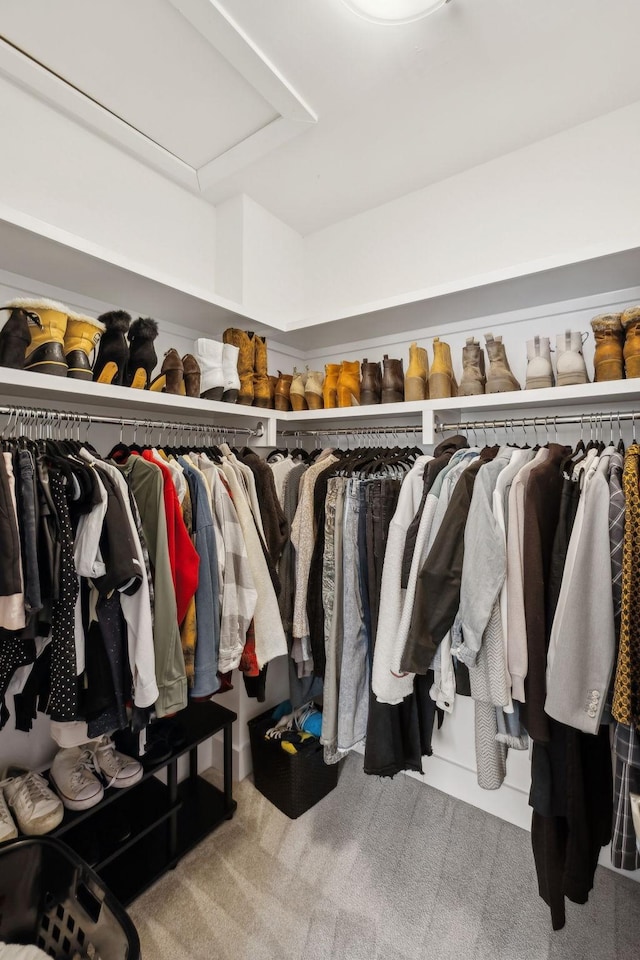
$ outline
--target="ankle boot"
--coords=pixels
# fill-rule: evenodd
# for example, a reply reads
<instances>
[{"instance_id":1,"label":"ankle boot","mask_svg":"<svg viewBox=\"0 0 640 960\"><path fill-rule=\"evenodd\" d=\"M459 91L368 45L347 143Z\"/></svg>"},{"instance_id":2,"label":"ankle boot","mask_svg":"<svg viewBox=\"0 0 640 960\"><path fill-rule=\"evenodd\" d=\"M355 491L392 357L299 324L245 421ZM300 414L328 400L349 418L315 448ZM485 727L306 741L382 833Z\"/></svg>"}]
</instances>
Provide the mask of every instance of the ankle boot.
<instances>
[{"instance_id":1,"label":"ankle boot","mask_svg":"<svg viewBox=\"0 0 640 960\"><path fill-rule=\"evenodd\" d=\"M268 379L269 383L269 405L270 409L275 409L275 391L278 381L278 377L273 375L269 375Z\"/></svg>"},{"instance_id":2,"label":"ankle boot","mask_svg":"<svg viewBox=\"0 0 640 960\"><path fill-rule=\"evenodd\" d=\"M323 400L325 409L332 409L338 407L337 394L337 388L339 375L341 367L340 364L325 364L325 376L323 388Z\"/></svg>"},{"instance_id":3,"label":"ankle boot","mask_svg":"<svg viewBox=\"0 0 640 960\"><path fill-rule=\"evenodd\" d=\"M586 366L582 350L583 344L589 334L576 331L567 331L562 334L558 334L556 338L556 354L557 382L558 386L575 385L589 382Z\"/></svg>"},{"instance_id":4,"label":"ankle boot","mask_svg":"<svg viewBox=\"0 0 640 960\"><path fill-rule=\"evenodd\" d=\"M168 394L179 395L185 395L184 374L184 368L182 360L178 352L175 348L171 348L165 354L160 374L151 382L149 389L155 392L164 392Z\"/></svg>"},{"instance_id":5,"label":"ankle boot","mask_svg":"<svg viewBox=\"0 0 640 960\"><path fill-rule=\"evenodd\" d=\"M624 356L625 364L625 374L626 378L635 378L640 376L640 306L626 309L621 316L621 324L625 332Z\"/></svg>"},{"instance_id":6,"label":"ankle boot","mask_svg":"<svg viewBox=\"0 0 640 960\"><path fill-rule=\"evenodd\" d=\"M253 385L253 405L262 408L269 408L271 399L268 371L267 348L266 339L256 334L250 334L254 339L255 343L254 360Z\"/></svg>"},{"instance_id":7,"label":"ankle boot","mask_svg":"<svg viewBox=\"0 0 640 960\"><path fill-rule=\"evenodd\" d=\"M404 378L403 363L402 359L391 359L385 354L383 358L382 390L381 397L381 403L388 403L403 402L404 398Z\"/></svg>"},{"instance_id":8,"label":"ankle boot","mask_svg":"<svg viewBox=\"0 0 640 960\"><path fill-rule=\"evenodd\" d=\"M305 386L305 397L309 410L319 409L323 409L323 388L324 378L322 373L317 371L310 371L307 375Z\"/></svg>"},{"instance_id":9,"label":"ankle boot","mask_svg":"<svg viewBox=\"0 0 640 960\"><path fill-rule=\"evenodd\" d=\"M201 373L200 396L206 399L217 401L222 401L224 387L223 364L223 346L221 342L204 338L198 338L194 344L195 356L199 364ZM234 351L237 358L237 349L228 345ZM235 373L237 378L237 369Z\"/></svg>"},{"instance_id":10,"label":"ankle boot","mask_svg":"<svg viewBox=\"0 0 640 960\"><path fill-rule=\"evenodd\" d=\"M599 315L591 320L591 324L594 334L596 345L594 360L595 373L594 382L600 382L624 379L623 350L624 332L622 328L620 313Z\"/></svg>"},{"instance_id":11,"label":"ankle boot","mask_svg":"<svg viewBox=\"0 0 640 960\"><path fill-rule=\"evenodd\" d=\"M158 323L153 319L140 317L131 324L127 337L129 344L129 354L125 374L124 385L136 389L146 389L151 382L153 372L157 364L157 356L154 343L158 336Z\"/></svg>"},{"instance_id":12,"label":"ankle boot","mask_svg":"<svg viewBox=\"0 0 640 960\"><path fill-rule=\"evenodd\" d=\"M103 314L98 319L105 327L99 346L98 353L93 369L93 378L94 382L118 385L123 385L129 354L129 348L126 337L131 321L130 315L126 311L118 310Z\"/></svg>"},{"instance_id":13,"label":"ankle boot","mask_svg":"<svg viewBox=\"0 0 640 960\"><path fill-rule=\"evenodd\" d=\"M186 354L182 358L184 377L184 381L185 396L190 397L199 398L201 387L201 369L194 355L190 354Z\"/></svg>"},{"instance_id":14,"label":"ankle boot","mask_svg":"<svg viewBox=\"0 0 640 960\"><path fill-rule=\"evenodd\" d=\"M487 379L486 392L489 394L494 393L509 392L522 389L510 369L501 335L495 338L492 333L485 334L486 347L490 364Z\"/></svg>"},{"instance_id":15,"label":"ankle boot","mask_svg":"<svg viewBox=\"0 0 640 960\"><path fill-rule=\"evenodd\" d=\"M237 368L240 384L237 402L246 405L252 405L254 396L255 339L253 335L235 328L229 328L223 332L223 343L231 344L238 348L238 357Z\"/></svg>"},{"instance_id":16,"label":"ankle boot","mask_svg":"<svg viewBox=\"0 0 640 960\"><path fill-rule=\"evenodd\" d=\"M366 358L362 361L361 370L362 378L361 382L360 399L361 405L365 405L380 404L382 397L382 374L380 362L369 362Z\"/></svg>"},{"instance_id":17,"label":"ankle boot","mask_svg":"<svg viewBox=\"0 0 640 960\"><path fill-rule=\"evenodd\" d=\"M429 373L427 352L425 348L419 347L414 341L409 348L409 365L405 376L404 393L404 399L408 401L423 400L427 398L428 394L428 377Z\"/></svg>"},{"instance_id":18,"label":"ankle boot","mask_svg":"<svg viewBox=\"0 0 640 960\"><path fill-rule=\"evenodd\" d=\"M550 354L550 338L537 336L527 342L527 364L525 389L540 389L554 386L554 380Z\"/></svg>"},{"instance_id":19,"label":"ankle boot","mask_svg":"<svg viewBox=\"0 0 640 960\"><path fill-rule=\"evenodd\" d=\"M292 375L282 374L279 370L279 376L276 384L274 401L276 410L283 411L288 411L291 409L290 396L290 391L293 377Z\"/></svg>"},{"instance_id":20,"label":"ankle boot","mask_svg":"<svg viewBox=\"0 0 640 960\"><path fill-rule=\"evenodd\" d=\"M358 361L346 361L342 360L337 386L337 395L338 407L360 406L360 381L359 372L360 366Z\"/></svg>"},{"instance_id":21,"label":"ankle boot","mask_svg":"<svg viewBox=\"0 0 640 960\"><path fill-rule=\"evenodd\" d=\"M294 368L289 396L292 410L298 412L303 411L308 409L305 393L305 386L307 373L298 373L296 366Z\"/></svg>"},{"instance_id":22,"label":"ankle boot","mask_svg":"<svg viewBox=\"0 0 640 960\"><path fill-rule=\"evenodd\" d=\"M67 376L71 378L91 381L93 377L90 356L98 345L105 330L104 324L90 317L69 312L67 316L67 326L64 341L65 358L68 366Z\"/></svg>"},{"instance_id":23,"label":"ankle boot","mask_svg":"<svg viewBox=\"0 0 640 960\"><path fill-rule=\"evenodd\" d=\"M459 396L471 396L484 395L485 391L486 381L484 353L478 340L473 337L468 337L463 351L463 372L460 384Z\"/></svg>"},{"instance_id":24,"label":"ankle boot","mask_svg":"<svg viewBox=\"0 0 640 960\"><path fill-rule=\"evenodd\" d=\"M22 299L12 301L10 305L26 310L30 336L30 341L25 354L24 367L35 372L66 376L68 367L64 351L64 342L68 321L68 309L58 302L41 299ZM29 319L29 315L34 315L34 319Z\"/></svg>"},{"instance_id":25,"label":"ankle boot","mask_svg":"<svg viewBox=\"0 0 640 960\"><path fill-rule=\"evenodd\" d=\"M10 311L9 316L0 332L0 366L9 367L15 369L23 369L25 364L25 355L31 341L30 323L40 326L40 319L37 313L17 305L21 301L15 301L0 309Z\"/></svg>"},{"instance_id":26,"label":"ankle boot","mask_svg":"<svg viewBox=\"0 0 640 960\"><path fill-rule=\"evenodd\" d=\"M448 344L435 336L433 343L434 356L429 375L429 399L441 399L458 396L458 389L453 370L450 348Z\"/></svg>"}]
</instances>

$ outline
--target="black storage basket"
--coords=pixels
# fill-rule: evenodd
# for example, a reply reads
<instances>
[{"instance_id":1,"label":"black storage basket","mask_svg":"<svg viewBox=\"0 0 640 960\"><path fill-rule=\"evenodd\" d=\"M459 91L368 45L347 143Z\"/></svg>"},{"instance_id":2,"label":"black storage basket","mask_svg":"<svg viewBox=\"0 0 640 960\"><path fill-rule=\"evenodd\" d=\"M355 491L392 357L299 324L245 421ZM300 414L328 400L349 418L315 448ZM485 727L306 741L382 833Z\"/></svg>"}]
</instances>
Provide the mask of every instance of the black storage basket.
<instances>
[{"instance_id":1,"label":"black storage basket","mask_svg":"<svg viewBox=\"0 0 640 960\"><path fill-rule=\"evenodd\" d=\"M291 819L295 819L313 806L336 787L339 773L339 764L325 765L323 758L323 747L318 741L312 746L306 746L293 755L284 751L279 740L265 740L264 733L274 725L273 708L249 721L249 728L255 787L269 800Z\"/></svg>"},{"instance_id":2,"label":"black storage basket","mask_svg":"<svg viewBox=\"0 0 640 960\"><path fill-rule=\"evenodd\" d=\"M18 944L36 945L56 960L65 960L75 953L98 960L140 960L139 940L135 927L126 912L94 872L64 843L49 837L34 837L16 840L0 846L0 941Z\"/></svg>"}]
</instances>

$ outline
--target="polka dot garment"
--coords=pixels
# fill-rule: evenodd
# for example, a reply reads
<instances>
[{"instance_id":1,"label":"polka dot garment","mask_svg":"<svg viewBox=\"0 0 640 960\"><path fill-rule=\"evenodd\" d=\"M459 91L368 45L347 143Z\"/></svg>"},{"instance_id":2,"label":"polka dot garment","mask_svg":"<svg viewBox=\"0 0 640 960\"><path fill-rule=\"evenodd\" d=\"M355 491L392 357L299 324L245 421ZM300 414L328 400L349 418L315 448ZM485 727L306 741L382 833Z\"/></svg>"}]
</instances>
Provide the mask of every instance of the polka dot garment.
<instances>
[{"instance_id":1,"label":"polka dot garment","mask_svg":"<svg viewBox=\"0 0 640 960\"><path fill-rule=\"evenodd\" d=\"M49 474L51 494L58 518L60 555L58 597L53 604L52 615L51 668L51 694L48 711L53 720L64 722L77 719L78 703L78 692L74 629L74 612L78 588L78 584L73 555L73 534L65 489L66 483L61 473L50 469Z\"/></svg>"},{"instance_id":2,"label":"polka dot garment","mask_svg":"<svg viewBox=\"0 0 640 960\"><path fill-rule=\"evenodd\" d=\"M628 448L623 473L623 487L626 509L623 549L622 574L622 603L619 650L614 688L613 717L621 723L640 729L640 495L639 488L640 466L640 445L633 444Z\"/></svg>"}]
</instances>

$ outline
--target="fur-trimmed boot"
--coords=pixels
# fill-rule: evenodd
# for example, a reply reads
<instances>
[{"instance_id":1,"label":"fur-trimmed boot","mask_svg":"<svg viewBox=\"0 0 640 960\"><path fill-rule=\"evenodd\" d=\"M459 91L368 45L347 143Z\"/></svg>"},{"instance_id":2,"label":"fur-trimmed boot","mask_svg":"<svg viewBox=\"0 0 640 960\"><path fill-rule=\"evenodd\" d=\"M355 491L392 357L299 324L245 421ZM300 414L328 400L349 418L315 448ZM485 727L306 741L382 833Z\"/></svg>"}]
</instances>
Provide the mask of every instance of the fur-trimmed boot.
<instances>
[{"instance_id":1,"label":"fur-trimmed boot","mask_svg":"<svg viewBox=\"0 0 640 960\"><path fill-rule=\"evenodd\" d=\"M127 336L129 343L129 354L125 374L124 385L137 389L147 389L152 379L152 374L158 360L154 345L154 342L158 336L158 322L150 318L139 318L131 324Z\"/></svg>"},{"instance_id":2,"label":"fur-trimmed boot","mask_svg":"<svg viewBox=\"0 0 640 960\"><path fill-rule=\"evenodd\" d=\"M25 364L25 355L31 341L30 323L40 326L40 319L38 314L21 307L9 305L0 309L9 311L9 316L0 332L0 366L9 367L15 369L23 369Z\"/></svg>"},{"instance_id":3,"label":"fur-trimmed boot","mask_svg":"<svg viewBox=\"0 0 640 960\"><path fill-rule=\"evenodd\" d=\"M626 309L621 316L621 324L625 333L625 341L623 353L625 362L625 374L626 378L635 378L640 377L640 307L637 306Z\"/></svg>"},{"instance_id":4,"label":"fur-trimmed boot","mask_svg":"<svg viewBox=\"0 0 640 960\"><path fill-rule=\"evenodd\" d=\"M123 310L115 310L101 315L98 319L105 327L100 343L97 357L93 369L93 381L106 384L123 385L125 377L129 353L129 347L126 337L131 321L131 316Z\"/></svg>"},{"instance_id":5,"label":"fur-trimmed boot","mask_svg":"<svg viewBox=\"0 0 640 960\"><path fill-rule=\"evenodd\" d=\"M10 309L16 308L26 312L30 338L22 366L35 372L53 375L66 376L67 370L64 348L64 339L67 327L68 309L62 304L52 300L32 298L21 298L13 300L6 306Z\"/></svg>"},{"instance_id":6,"label":"fur-trimmed boot","mask_svg":"<svg viewBox=\"0 0 640 960\"><path fill-rule=\"evenodd\" d=\"M254 396L255 338L253 334L234 328L229 328L223 332L223 343L235 346L238 350L237 370L240 382L239 392L237 398L237 402L244 405L253 405Z\"/></svg>"},{"instance_id":7,"label":"fur-trimmed boot","mask_svg":"<svg viewBox=\"0 0 640 960\"><path fill-rule=\"evenodd\" d=\"M91 359L91 355L97 348L105 329L104 324L90 317L69 312L67 326L64 341L64 351L68 367L67 376L71 378L91 381L93 377Z\"/></svg>"}]
</instances>

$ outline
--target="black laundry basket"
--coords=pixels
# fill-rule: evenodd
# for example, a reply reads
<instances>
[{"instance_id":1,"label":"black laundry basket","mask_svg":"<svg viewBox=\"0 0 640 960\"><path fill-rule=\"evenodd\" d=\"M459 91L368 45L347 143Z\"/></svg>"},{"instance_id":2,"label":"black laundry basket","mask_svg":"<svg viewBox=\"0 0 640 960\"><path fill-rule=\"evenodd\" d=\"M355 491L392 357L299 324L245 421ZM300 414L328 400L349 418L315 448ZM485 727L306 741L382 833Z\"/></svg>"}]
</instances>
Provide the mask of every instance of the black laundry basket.
<instances>
[{"instance_id":1,"label":"black laundry basket","mask_svg":"<svg viewBox=\"0 0 640 960\"><path fill-rule=\"evenodd\" d=\"M16 840L0 846L0 941L18 944L36 945L56 960L66 960L76 952L93 960L140 960L139 940L135 927L126 912L94 872L64 843L49 837L34 837Z\"/></svg>"},{"instance_id":2,"label":"black laundry basket","mask_svg":"<svg viewBox=\"0 0 640 960\"><path fill-rule=\"evenodd\" d=\"M249 728L255 786L266 798L291 819L296 819L313 806L337 786L340 764L324 764L322 747L318 740L313 746L306 746L294 755L283 750L280 741L273 739L265 740L264 733L276 724L272 717L273 707L248 722Z\"/></svg>"}]
</instances>

